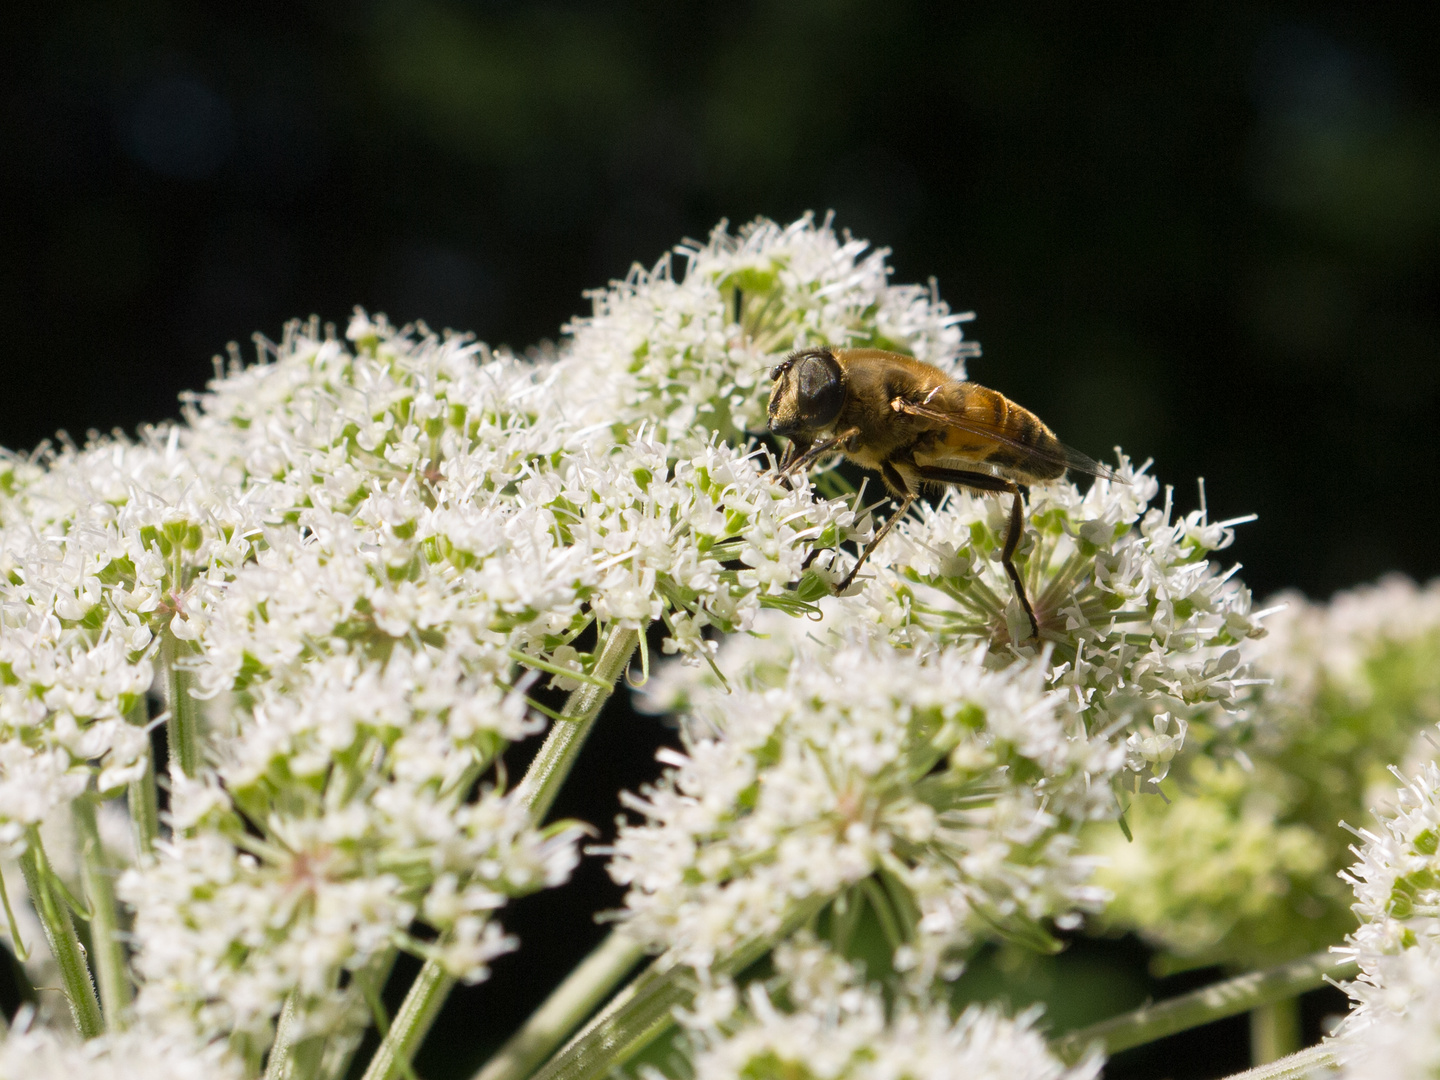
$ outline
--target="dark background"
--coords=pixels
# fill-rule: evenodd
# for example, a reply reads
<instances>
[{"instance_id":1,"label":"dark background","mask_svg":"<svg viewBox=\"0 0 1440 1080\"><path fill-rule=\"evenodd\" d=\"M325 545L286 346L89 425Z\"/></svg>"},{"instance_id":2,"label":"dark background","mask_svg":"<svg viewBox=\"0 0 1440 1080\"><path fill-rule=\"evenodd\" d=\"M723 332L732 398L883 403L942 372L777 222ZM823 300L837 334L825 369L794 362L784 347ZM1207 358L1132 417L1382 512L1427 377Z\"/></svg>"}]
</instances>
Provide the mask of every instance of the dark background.
<instances>
[{"instance_id":1,"label":"dark background","mask_svg":"<svg viewBox=\"0 0 1440 1080\"><path fill-rule=\"evenodd\" d=\"M967 330L985 346L970 373L1039 412L1071 443L1099 458L1119 442L1194 503L1194 477L1205 475L1214 513L1259 513L1233 549L1258 594L1294 584L1317 597L1397 568L1423 580L1440 570L1440 499L1436 499L1440 230L1439 8L1310 3L928 5L901 0L700 4L488 2L58 3L11 12L0 40L0 444L27 449L62 427L77 435L174 416L178 391L202 385L224 343L313 312L342 323L354 304L524 348L588 307L580 295L717 222L836 209L837 224L892 249L897 282L936 278L952 307L979 312ZM455 999L426 1055L435 1074L473 1062L594 929L547 896L516 912L529 947L485 989ZM656 723L618 716L592 762L607 792L569 809L606 822L615 786L648 774ZM580 883L587 910L615 901L595 866ZM1155 1064L1169 1076L1205 1075L1189 1048Z\"/></svg>"}]
</instances>

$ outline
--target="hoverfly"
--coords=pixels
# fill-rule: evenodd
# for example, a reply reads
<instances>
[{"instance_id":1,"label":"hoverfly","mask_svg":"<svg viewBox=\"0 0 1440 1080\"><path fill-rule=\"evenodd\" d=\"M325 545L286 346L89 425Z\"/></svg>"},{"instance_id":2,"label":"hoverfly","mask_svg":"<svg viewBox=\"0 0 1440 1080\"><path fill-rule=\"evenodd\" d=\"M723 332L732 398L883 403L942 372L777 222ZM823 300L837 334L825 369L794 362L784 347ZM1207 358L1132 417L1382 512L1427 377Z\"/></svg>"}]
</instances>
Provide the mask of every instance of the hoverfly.
<instances>
[{"instance_id":1,"label":"hoverfly","mask_svg":"<svg viewBox=\"0 0 1440 1080\"><path fill-rule=\"evenodd\" d=\"M791 440L779 464L782 475L804 470L825 454L837 451L861 466L879 471L890 491L902 501L898 509L871 540L837 591L844 592L889 529L904 515L925 485L948 485L1013 496L1001 560L1037 639L1040 628L1013 559L1024 526L1020 486L1058 480L1069 470L1114 480L1111 470L1063 444L1036 415L989 388L955 379L935 367L909 356L878 349L836 349L821 347L796 351L773 368L768 417L770 431Z\"/></svg>"}]
</instances>

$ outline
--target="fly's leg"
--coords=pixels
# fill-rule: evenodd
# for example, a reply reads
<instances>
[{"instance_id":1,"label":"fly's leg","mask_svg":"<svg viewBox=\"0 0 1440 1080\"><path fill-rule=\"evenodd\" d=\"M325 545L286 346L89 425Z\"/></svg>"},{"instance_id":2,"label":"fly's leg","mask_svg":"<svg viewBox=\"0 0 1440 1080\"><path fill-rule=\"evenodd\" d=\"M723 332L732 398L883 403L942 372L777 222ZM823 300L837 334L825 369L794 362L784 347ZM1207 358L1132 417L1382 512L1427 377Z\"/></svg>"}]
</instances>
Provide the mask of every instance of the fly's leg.
<instances>
[{"instance_id":1,"label":"fly's leg","mask_svg":"<svg viewBox=\"0 0 1440 1080\"><path fill-rule=\"evenodd\" d=\"M846 440L859 433L859 428L852 427L812 446L807 450L787 462L782 457L782 464L779 470L782 475L805 470L820 457L829 452ZM791 448L796 445L792 441ZM790 453L787 448L787 458Z\"/></svg>"},{"instance_id":2,"label":"fly's leg","mask_svg":"<svg viewBox=\"0 0 1440 1080\"><path fill-rule=\"evenodd\" d=\"M905 478L893 464L887 461L882 463L880 467L885 482L890 491L900 497L902 503L866 546L849 573L836 589L837 595L845 593L866 561L895 524L901 519L918 496L910 487Z\"/></svg>"},{"instance_id":3,"label":"fly's leg","mask_svg":"<svg viewBox=\"0 0 1440 1080\"><path fill-rule=\"evenodd\" d=\"M907 492L902 498L899 506L866 546L855 564L842 582L835 589L837 595L842 594L849 588L862 566L891 529L906 513L917 497L915 494Z\"/></svg>"},{"instance_id":4,"label":"fly's leg","mask_svg":"<svg viewBox=\"0 0 1440 1080\"><path fill-rule=\"evenodd\" d=\"M1013 496L1008 528L1001 555L1002 564L1013 584L1018 599L1029 621L1033 636L1038 640L1039 634L1038 622L1013 559L1020 540L1024 524L1021 496L1018 486L1009 480L984 473L950 469L936 466L915 466L915 472L920 479L974 489L988 493L1009 494Z\"/></svg>"},{"instance_id":5,"label":"fly's leg","mask_svg":"<svg viewBox=\"0 0 1440 1080\"><path fill-rule=\"evenodd\" d=\"M1012 559L1022 534L1024 522L1021 495L1017 487L1013 493L1008 531L1002 551L1002 563L1013 584L1020 603L1029 621L1033 637L1038 640L1039 636L1038 622L1017 569Z\"/></svg>"}]
</instances>

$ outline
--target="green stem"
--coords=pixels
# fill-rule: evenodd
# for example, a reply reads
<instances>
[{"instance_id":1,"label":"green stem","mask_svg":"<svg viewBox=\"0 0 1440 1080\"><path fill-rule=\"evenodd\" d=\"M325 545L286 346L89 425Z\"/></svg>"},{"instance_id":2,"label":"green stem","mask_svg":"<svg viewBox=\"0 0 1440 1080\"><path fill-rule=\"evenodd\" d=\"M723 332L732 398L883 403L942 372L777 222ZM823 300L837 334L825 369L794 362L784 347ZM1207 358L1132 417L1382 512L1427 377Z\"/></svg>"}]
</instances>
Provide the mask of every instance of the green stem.
<instances>
[{"instance_id":1,"label":"green stem","mask_svg":"<svg viewBox=\"0 0 1440 1080\"><path fill-rule=\"evenodd\" d=\"M300 1024L298 1017L297 992L293 991L287 997L277 1022L276 1036L268 1052L263 1080L309 1080L316 1075L320 1067L325 1045L324 1037L312 1035L296 1040L296 1034Z\"/></svg>"},{"instance_id":2,"label":"green stem","mask_svg":"<svg viewBox=\"0 0 1440 1080\"><path fill-rule=\"evenodd\" d=\"M613 687L605 682L599 674L589 674L554 664L539 657L512 649L509 653L510 658L520 665L585 684L591 685L608 693Z\"/></svg>"},{"instance_id":3,"label":"green stem","mask_svg":"<svg viewBox=\"0 0 1440 1080\"><path fill-rule=\"evenodd\" d=\"M533 1080L598 1080L626 1062L674 1025L676 1007L687 1007L693 1000L698 977L687 967L672 967L660 972L654 964L611 1001L574 1039L534 1074ZM713 970L720 974L738 974L815 916L832 900L830 896L815 896L800 902L775 934L747 943L715 964Z\"/></svg>"},{"instance_id":4,"label":"green stem","mask_svg":"<svg viewBox=\"0 0 1440 1080\"><path fill-rule=\"evenodd\" d=\"M198 703L190 692L191 674L178 663L184 652L184 646L167 630L163 633L162 654L166 672L166 692L168 712L167 731L170 758L188 778L196 776L199 770Z\"/></svg>"},{"instance_id":5,"label":"green stem","mask_svg":"<svg viewBox=\"0 0 1440 1080\"><path fill-rule=\"evenodd\" d=\"M1302 1080L1324 1070L1332 1069L1337 1065L1334 1055L1329 1045L1321 1044L1303 1050L1271 1063L1231 1075L1223 1080Z\"/></svg>"},{"instance_id":6,"label":"green stem","mask_svg":"<svg viewBox=\"0 0 1440 1080\"><path fill-rule=\"evenodd\" d=\"M2 902L7 922L7 928L12 944L13 955L20 964L29 959L29 950L22 937L9 897L2 870L0 872L0 902Z\"/></svg>"},{"instance_id":7,"label":"green stem","mask_svg":"<svg viewBox=\"0 0 1440 1080\"><path fill-rule=\"evenodd\" d=\"M294 1043L296 999L296 991L292 991L286 998L276 1025L276 1033L268 1052L263 1080L283 1080L289 1073L290 1055Z\"/></svg>"},{"instance_id":8,"label":"green stem","mask_svg":"<svg viewBox=\"0 0 1440 1080\"><path fill-rule=\"evenodd\" d=\"M1303 1041L1298 997L1292 997L1255 1008L1250 1013L1251 1056L1252 1064L1258 1066L1269 1064L1302 1049Z\"/></svg>"},{"instance_id":9,"label":"green stem","mask_svg":"<svg viewBox=\"0 0 1440 1080\"><path fill-rule=\"evenodd\" d=\"M639 642L639 631L627 629L615 629L610 632L596 661L593 673L598 683L586 683L571 693L561 714L565 722L553 723L547 738L516 789L517 795L529 806L531 819L537 825L544 820L583 745L604 703L613 691L613 686L625 669Z\"/></svg>"},{"instance_id":10,"label":"green stem","mask_svg":"<svg viewBox=\"0 0 1440 1080\"><path fill-rule=\"evenodd\" d=\"M91 913L90 929L91 949L107 1030L116 1031L126 1026L126 1011L133 995L126 968L125 952L121 937L113 880L115 870L106 857L98 828L95 805L89 797L82 796L74 801L72 807L79 843L82 882Z\"/></svg>"},{"instance_id":11,"label":"green stem","mask_svg":"<svg viewBox=\"0 0 1440 1080\"><path fill-rule=\"evenodd\" d=\"M409 1064L423 1041L456 981L437 961L427 959L364 1074L362 1080L388 1080L409 1070Z\"/></svg>"},{"instance_id":12,"label":"green stem","mask_svg":"<svg viewBox=\"0 0 1440 1080\"><path fill-rule=\"evenodd\" d=\"M55 895L50 883L48 866L42 864L43 854L37 829L32 827L29 831L27 846L19 861L35 911L41 922L52 953L58 965L62 982L76 1026L82 1036L87 1039L100 1035L104 1029L104 1020L69 910Z\"/></svg>"},{"instance_id":13,"label":"green stem","mask_svg":"<svg viewBox=\"0 0 1440 1080\"><path fill-rule=\"evenodd\" d=\"M318 1075L323 1080L341 1080L348 1075L350 1064L363 1039L366 1029L364 1025L350 1025L342 1032L328 1038ZM351 993L364 998L372 994L377 999L389 978L399 952L393 946L374 956L361 970L356 972L351 984Z\"/></svg>"},{"instance_id":14,"label":"green stem","mask_svg":"<svg viewBox=\"0 0 1440 1080\"><path fill-rule=\"evenodd\" d=\"M514 793L527 806L531 822L539 825L546 817L616 681L625 670L641 636L638 630L615 628L605 638L589 680L571 693L562 712L562 721L556 722ZM427 959L364 1075L364 1080L387 1080L407 1068L455 981L434 959Z\"/></svg>"},{"instance_id":15,"label":"green stem","mask_svg":"<svg viewBox=\"0 0 1440 1080\"><path fill-rule=\"evenodd\" d=\"M611 932L603 942L577 966L475 1076L474 1080L523 1080L563 1042L623 980L643 957L644 949L619 930Z\"/></svg>"},{"instance_id":16,"label":"green stem","mask_svg":"<svg viewBox=\"0 0 1440 1080\"><path fill-rule=\"evenodd\" d=\"M137 861L143 866L153 859L155 841L159 833L159 822L154 757L147 738L145 773L129 783L127 791L128 803L136 847ZM148 727L149 715L146 703L143 697L127 717L128 722L143 729Z\"/></svg>"},{"instance_id":17,"label":"green stem","mask_svg":"<svg viewBox=\"0 0 1440 1080\"><path fill-rule=\"evenodd\" d=\"M1053 1041L1050 1048L1067 1063L1079 1060L1092 1045L1098 1045L1106 1056L1217 1020L1291 998L1325 984L1327 979L1351 973L1354 960L1340 959L1325 951L1275 968L1248 973L1172 999L1156 1003L1067 1034Z\"/></svg>"}]
</instances>

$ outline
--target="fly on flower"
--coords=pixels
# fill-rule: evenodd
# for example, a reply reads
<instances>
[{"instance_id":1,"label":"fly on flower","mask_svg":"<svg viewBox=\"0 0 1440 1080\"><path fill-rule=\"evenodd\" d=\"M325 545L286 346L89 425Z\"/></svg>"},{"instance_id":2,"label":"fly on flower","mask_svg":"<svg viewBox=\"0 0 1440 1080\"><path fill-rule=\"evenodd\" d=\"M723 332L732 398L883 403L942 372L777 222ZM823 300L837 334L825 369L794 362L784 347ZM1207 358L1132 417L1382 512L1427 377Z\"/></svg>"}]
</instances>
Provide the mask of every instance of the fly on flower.
<instances>
[{"instance_id":1,"label":"fly on flower","mask_svg":"<svg viewBox=\"0 0 1440 1080\"><path fill-rule=\"evenodd\" d=\"M1024 526L1020 486L1059 480L1070 470L1114 481L1114 472L1061 443L1038 416L989 388L952 378L940 369L909 356L878 349L836 349L821 347L797 351L773 368L767 423L773 433L791 439L779 467L786 474L806 469L824 454L836 452L881 474L888 488L902 500L899 508L866 547L838 590L843 592L889 529L904 515L924 485L950 485L1014 497L1001 559L1036 638L1039 634L1038 623L1013 559Z\"/></svg>"}]
</instances>

